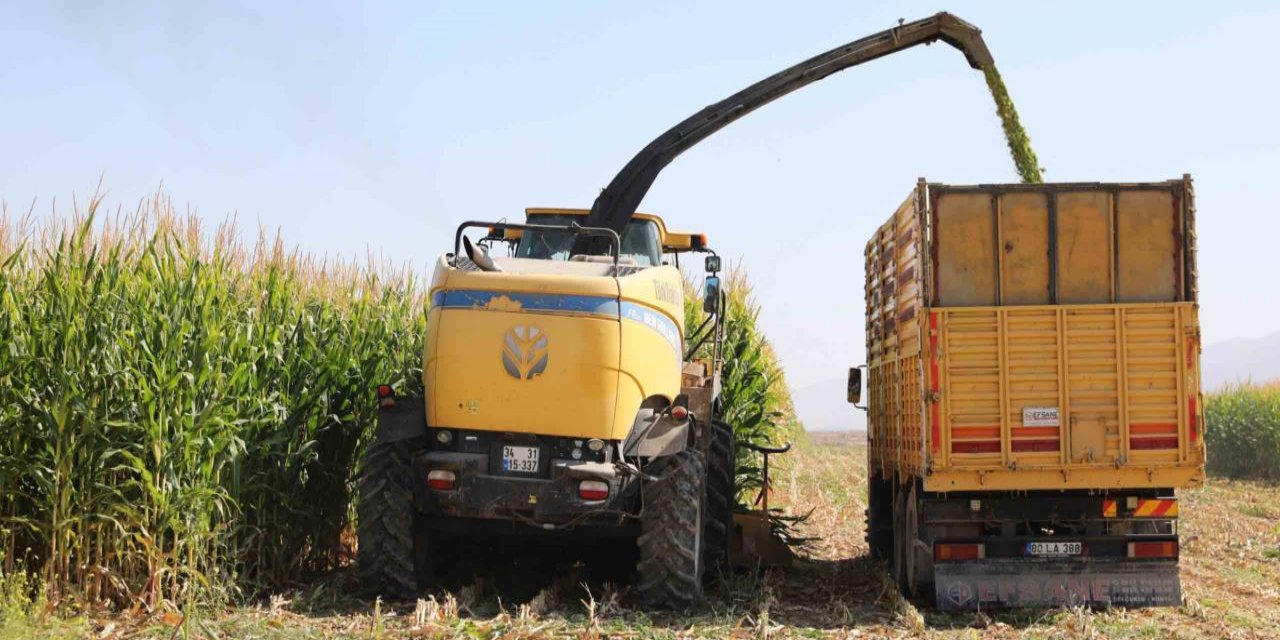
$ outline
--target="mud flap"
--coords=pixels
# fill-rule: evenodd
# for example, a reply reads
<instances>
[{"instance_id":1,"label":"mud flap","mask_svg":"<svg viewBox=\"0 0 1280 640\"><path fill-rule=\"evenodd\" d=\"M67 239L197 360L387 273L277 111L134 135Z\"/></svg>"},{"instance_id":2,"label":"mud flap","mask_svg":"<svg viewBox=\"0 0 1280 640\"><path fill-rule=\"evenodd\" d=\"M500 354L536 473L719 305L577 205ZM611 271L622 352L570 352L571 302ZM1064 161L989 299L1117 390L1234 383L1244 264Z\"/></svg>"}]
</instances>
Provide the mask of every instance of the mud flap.
<instances>
[{"instance_id":1,"label":"mud flap","mask_svg":"<svg viewBox=\"0 0 1280 640\"><path fill-rule=\"evenodd\" d=\"M1136 607L1182 605L1177 561L1082 560L1076 561L1032 561L1021 559L988 559L986 560L937 563L935 589L937 607L943 610L970 610L1000 607L1049 606Z\"/></svg>"},{"instance_id":2,"label":"mud flap","mask_svg":"<svg viewBox=\"0 0 1280 640\"><path fill-rule=\"evenodd\" d=\"M391 406L380 408L374 440L381 443L392 443L427 435L427 428L425 412L425 403L422 396L398 398Z\"/></svg>"}]
</instances>

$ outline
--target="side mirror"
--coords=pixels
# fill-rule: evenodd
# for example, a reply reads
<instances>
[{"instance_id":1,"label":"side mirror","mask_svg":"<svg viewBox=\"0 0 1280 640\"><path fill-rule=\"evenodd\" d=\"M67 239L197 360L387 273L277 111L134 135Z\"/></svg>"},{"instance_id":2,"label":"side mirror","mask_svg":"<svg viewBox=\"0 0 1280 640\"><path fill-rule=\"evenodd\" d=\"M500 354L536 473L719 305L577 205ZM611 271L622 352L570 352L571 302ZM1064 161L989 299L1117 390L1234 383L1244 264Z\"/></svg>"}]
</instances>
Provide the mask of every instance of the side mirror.
<instances>
[{"instance_id":1,"label":"side mirror","mask_svg":"<svg viewBox=\"0 0 1280 640\"><path fill-rule=\"evenodd\" d=\"M710 255L705 258L705 271L708 273L718 273L721 269L721 260L719 256L715 255Z\"/></svg>"},{"instance_id":2,"label":"side mirror","mask_svg":"<svg viewBox=\"0 0 1280 640\"><path fill-rule=\"evenodd\" d=\"M705 280L704 300L703 309L706 313L713 314L717 312L719 307L721 287L720 280L717 276L708 276Z\"/></svg>"},{"instance_id":3,"label":"side mirror","mask_svg":"<svg viewBox=\"0 0 1280 640\"><path fill-rule=\"evenodd\" d=\"M860 367L851 367L848 372L847 393L847 401L851 404L857 405L861 402L862 384L862 372Z\"/></svg>"}]
</instances>

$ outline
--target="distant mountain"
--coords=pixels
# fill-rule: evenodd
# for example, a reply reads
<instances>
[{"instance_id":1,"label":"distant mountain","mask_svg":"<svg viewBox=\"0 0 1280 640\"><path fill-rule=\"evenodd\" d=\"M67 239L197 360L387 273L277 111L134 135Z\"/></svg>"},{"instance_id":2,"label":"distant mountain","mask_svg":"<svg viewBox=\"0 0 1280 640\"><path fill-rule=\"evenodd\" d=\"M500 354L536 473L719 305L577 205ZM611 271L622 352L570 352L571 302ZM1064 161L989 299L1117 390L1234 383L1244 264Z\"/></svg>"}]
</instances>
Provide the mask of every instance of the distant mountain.
<instances>
[{"instance_id":1,"label":"distant mountain","mask_svg":"<svg viewBox=\"0 0 1280 640\"><path fill-rule=\"evenodd\" d=\"M1202 386L1206 391L1215 389L1227 383L1250 380L1261 382L1280 379L1280 331L1260 338L1247 339L1239 338L1203 347L1201 362Z\"/></svg>"},{"instance_id":2,"label":"distant mountain","mask_svg":"<svg viewBox=\"0 0 1280 640\"><path fill-rule=\"evenodd\" d=\"M807 431L865 430L866 426L865 412L855 408L846 402L846 380L841 378L827 380L793 389L792 398L797 413Z\"/></svg>"},{"instance_id":3,"label":"distant mountain","mask_svg":"<svg viewBox=\"0 0 1280 640\"><path fill-rule=\"evenodd\" d=\"M1280 380L1280 331L1260 338L1246 339L1234 339L1204 347L1201 362L1204 391L1211 391L1231 382L1251 380L1258 382ZM827 380L797 388L792 391L792 398L798 415L808 431L866 430L865 412L855 409L845 401L845 380L840 378Z\"/></svg>"}]
</instances>

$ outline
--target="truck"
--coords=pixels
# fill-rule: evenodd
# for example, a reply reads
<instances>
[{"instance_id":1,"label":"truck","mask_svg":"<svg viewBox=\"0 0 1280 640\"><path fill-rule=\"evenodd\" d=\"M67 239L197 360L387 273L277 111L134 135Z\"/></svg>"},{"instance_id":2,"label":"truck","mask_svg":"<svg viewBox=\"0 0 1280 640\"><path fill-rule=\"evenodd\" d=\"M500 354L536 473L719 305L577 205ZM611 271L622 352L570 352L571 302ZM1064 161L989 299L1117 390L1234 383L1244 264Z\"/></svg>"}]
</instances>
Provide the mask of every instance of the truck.
<instances>
[{"instance_id":1,"label":"truck","mask_svg":"<svg viewBox=\"0 0 1280 640\"><path fill-rule=\"evenodd\" d=\"M1162 182L1026 184L958 186L921 181L865 246L867 450L868 470L867 542L872 554L883 560L905 595L933 599L940 609L1051 605L1152 606L1180 604L1178 490L1202 485L1205 475L1204 419L1201 390L1194 192L1190 176ZM857 405L863 396L863 366L849 369L848 400Z\"/></svg>"},{"instance_id":2,"label":"truck","mask_svg":"<svg viewBox=\"0 0 1280 640\"><path fill-rule=\"evenodd\" d=\"M380 408L377 431L364 456L359 484L358 561L362 588L367 595L410 600L435 583L475 540L538 540L549 545L606 545L614 558L634 558L637 589L649 607L683 608L700 598L704 583L727 571L735 498L733 429L715 417L723 333L718 259L702 234L670 231L660 217L636 212L622 232L581 226L587 209L527 209L525 223L465 222L457 230L453 250L437 259L431 282L423 365L424 396L401 397L387 384L378 388ZM704 321L686 328L684 279L677 267L681 254L704 253ZM582 235L600 235L609 245L608 255L571 255L572 246ZM506 243L511 255L499 257L488 249Z\"/></svg>"}]
</instances>

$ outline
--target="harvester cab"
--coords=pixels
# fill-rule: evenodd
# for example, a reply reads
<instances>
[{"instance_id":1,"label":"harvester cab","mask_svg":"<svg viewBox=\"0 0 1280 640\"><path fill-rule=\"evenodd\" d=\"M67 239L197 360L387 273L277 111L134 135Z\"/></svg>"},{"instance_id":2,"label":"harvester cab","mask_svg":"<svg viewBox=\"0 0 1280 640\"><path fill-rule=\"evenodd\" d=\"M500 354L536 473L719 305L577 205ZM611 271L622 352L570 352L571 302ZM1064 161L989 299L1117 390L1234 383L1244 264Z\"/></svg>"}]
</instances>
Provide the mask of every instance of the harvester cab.
<instances>
[{"instance_id":1,"label":"harvester cab","mask_svg":"<svg viewBox=\"0 0 1280 640\"><path fill-rule=\"evenodd\" d=\"M450 548L462 539L537 535L569 541L627 540L637 552L638 589L649 605L684 607L700 596L703 582L726 569L735 498L732 428L716 419L723 326L719 263L703 235L670 231L660 217L637 212L621 232L581 226L588 210L528 209L525 223L466 222L457 231L454 250L437 260L431 285L423 366L424 398L399 398L383 387L378 431L367 452L360 484L359 557L362 585L369 594L414 598L456 553ZM706 253L706 290L697 327L685 327L684 279L677 265L682 253ZM574 255L573 246L583 236L597 236L611 246L605 255Z\"/></svg>"}]
</instances>

